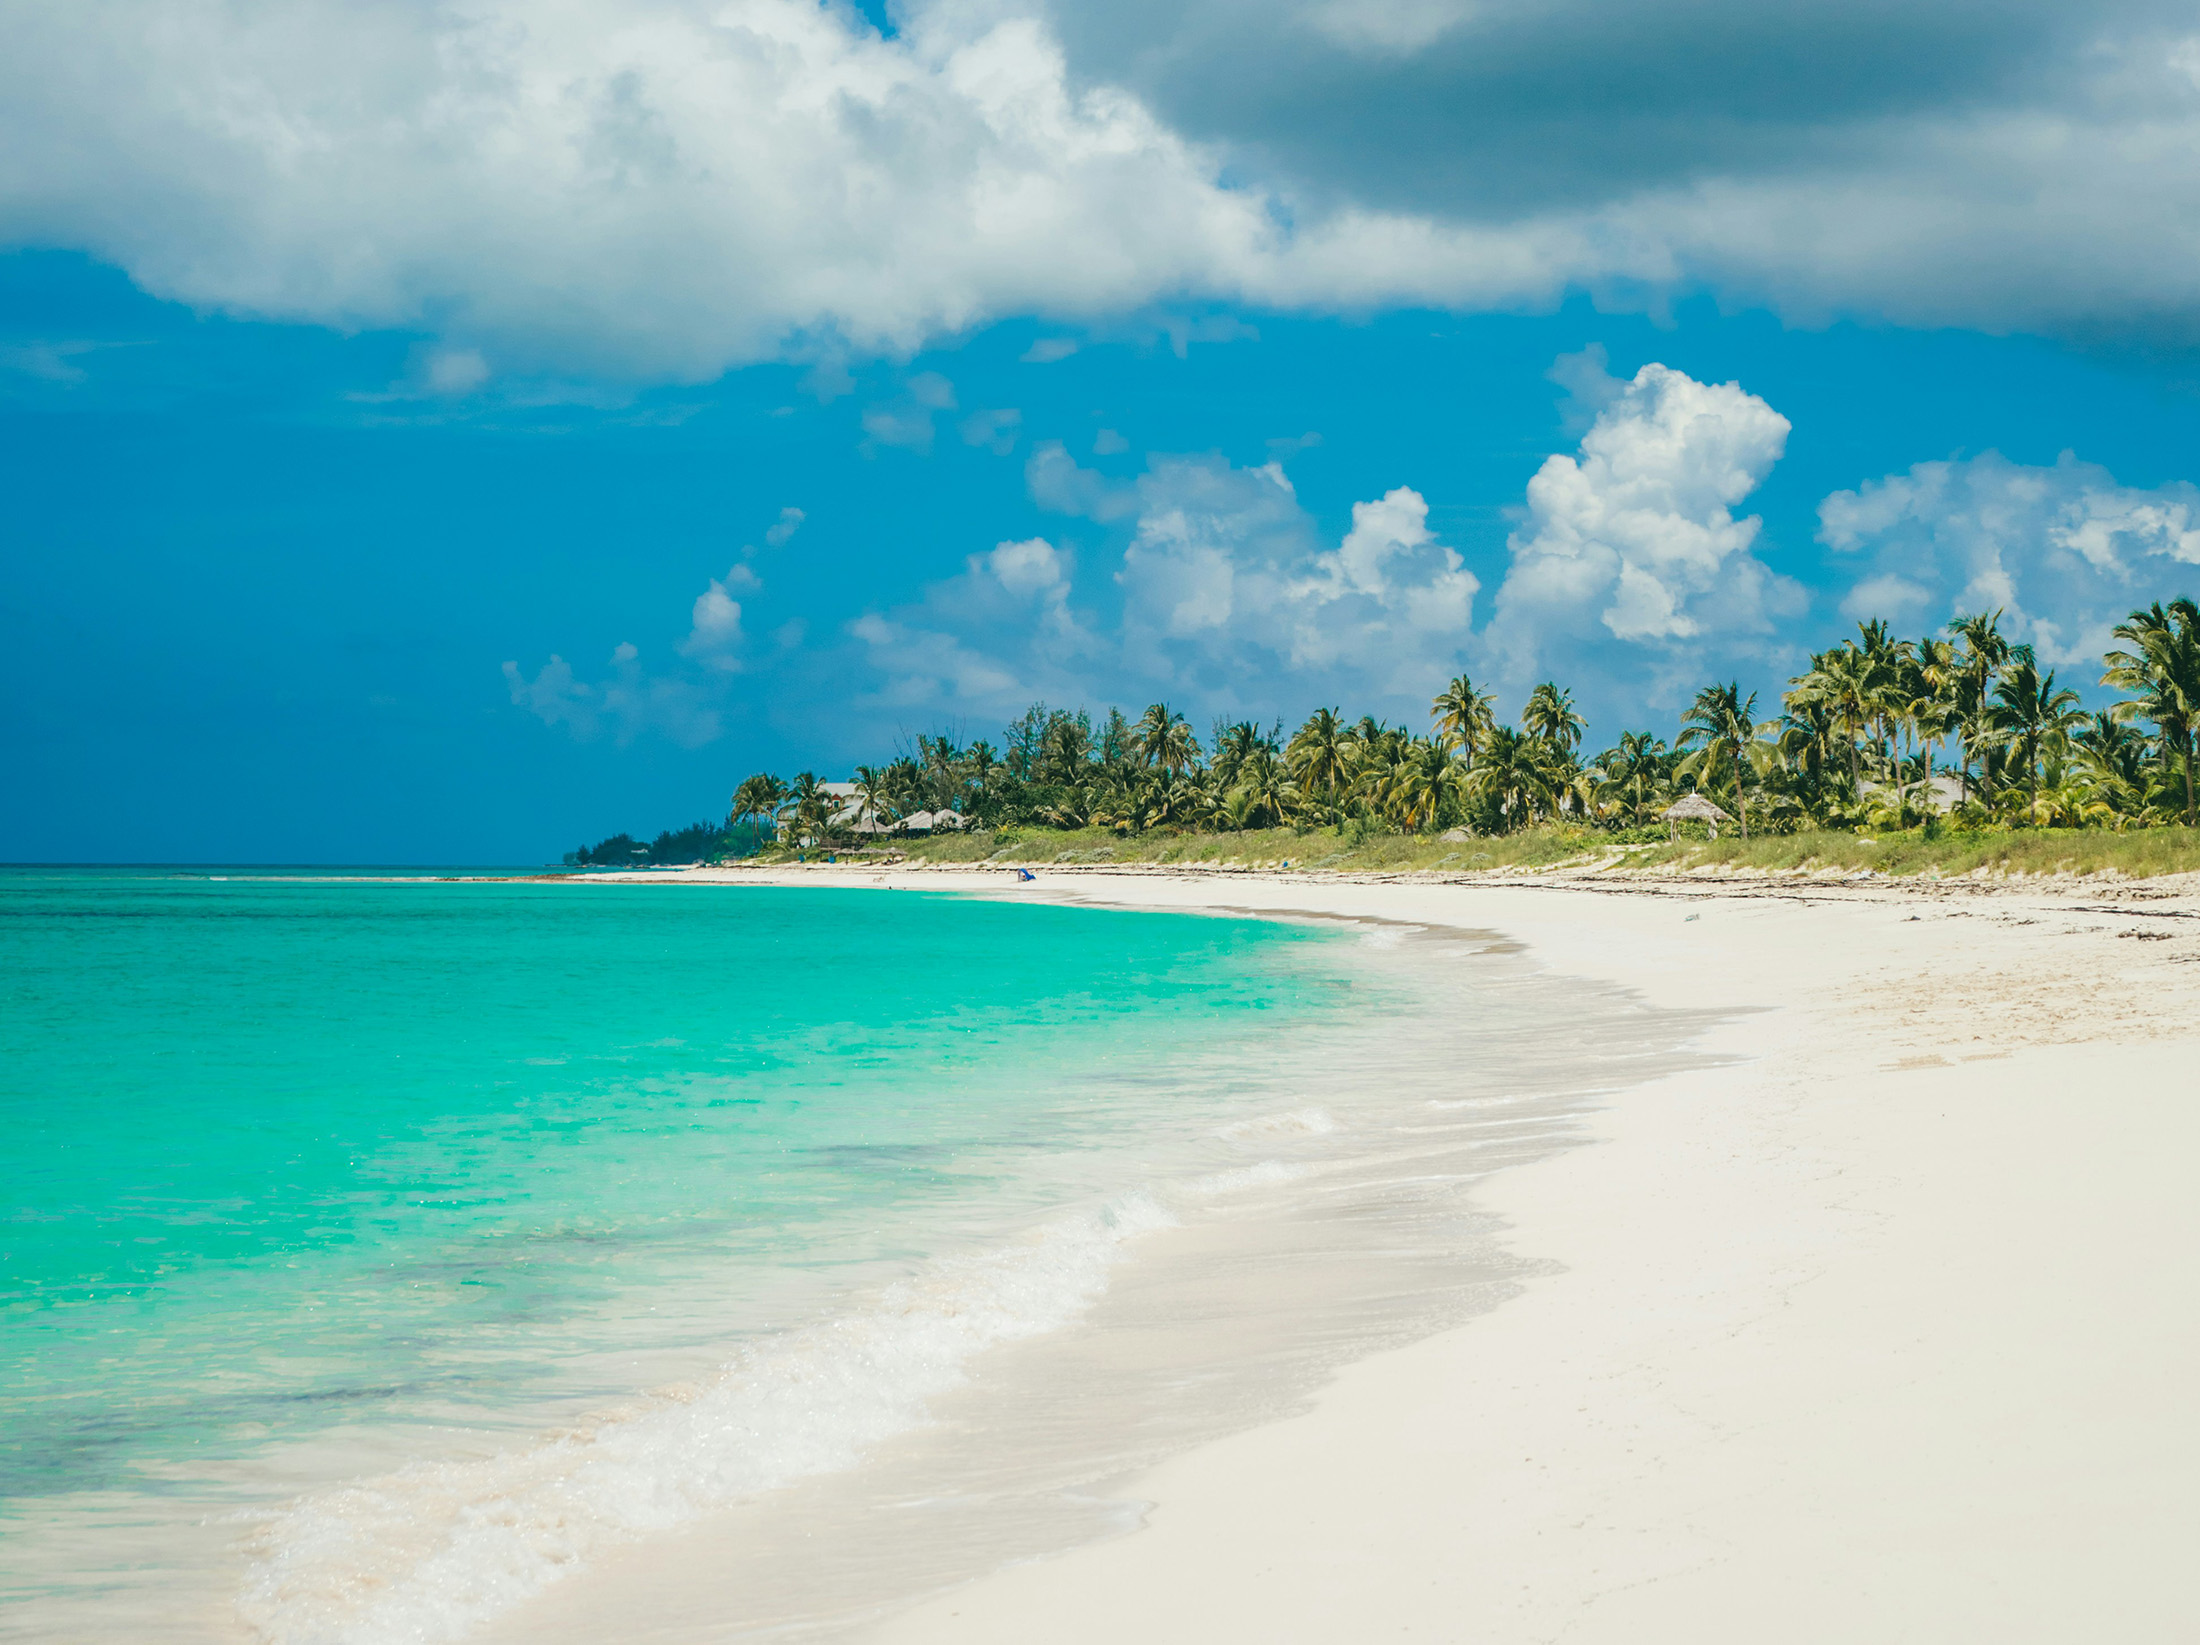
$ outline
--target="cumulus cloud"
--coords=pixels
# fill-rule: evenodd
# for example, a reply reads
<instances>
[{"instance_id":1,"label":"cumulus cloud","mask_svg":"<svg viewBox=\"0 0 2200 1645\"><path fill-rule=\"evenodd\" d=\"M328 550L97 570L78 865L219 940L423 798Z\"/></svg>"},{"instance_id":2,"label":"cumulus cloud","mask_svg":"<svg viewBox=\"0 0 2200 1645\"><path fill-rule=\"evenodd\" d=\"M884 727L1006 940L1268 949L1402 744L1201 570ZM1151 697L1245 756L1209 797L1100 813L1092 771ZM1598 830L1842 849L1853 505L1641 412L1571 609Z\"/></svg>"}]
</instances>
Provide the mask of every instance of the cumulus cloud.
<instances>
[{"instance_id":1,"label":"cumulus cloud","mask_svg":"<svg viewBox=\"0 0 2200 1645\"><path fill-rule=\"evenodd\" d=\"M782 546L800 530L807 517L805 511L798 507L788 506L781 509L778 519L765 531L765 540L768 545L775 548Z\"/></svg>"},{"instance_id":2,"label":"cumulus cloud","mask_svg":"<svg viewBox=\"0 0 2200 1645\"><path fill-rule=\"evenodd\" d=\"M1803 609L1803 591L1753 553L1761 521L1734 517L1733 508L1759 486L1784 451L1789 421L1738 384L1707 385L1660 364L1650 364L1627 383L1577 389L1603 402L1574 455L1552 455L1528 484L1526 516L1507 542L1512 561L1495 600L1487 647L1500 672L1515 683L1555 671L1595 678L1631 677L1667 694L1711 667L1768 654L1779 620Z\"/></svg>"},{"instance_id":3,"label":"cumulus cloud","mask_svg":"<svg viewBox=\"0 0 2200 1645\"><path fill-rule=\"evenodd\" d=\"M650 675L644 669L637 646L623 642L612 652L606 676L594 682L582 681L563 657L555 655L530 678L515 661L505 661L502 670L513 702L550 726L562 726L584 742L608 733L623 747L647 732L663 736L683 747L698 747L717 739L724 731L721 709L708 690L680 674Z\"/></svg>"},{"instance_id":4,"label":"cumulus cloud","mask_svg":"<svg viewBox=\"0 0 2200 1645\"><path fill-rule=\"evenodd\" d=\"M1856 557L1864 566L1843 605L1850 614L1937 626L1960 612L2004 610L2007 631L2035 645L2044 661L2059 666L2093 666L2110 643L2110 629L2136 606L2182 594L2200 595L2200 488L2181 481L2150 490L2121 486L2107 469L2066 453L2052 466L2022 466L1990 451L1965 461L1928 463L1827 497L1820 506L1820 540L1839 555Z\"/></svg>"},{"instance_id":5,"label":"cumulus cloud","mask_svg":"<svg viewBox=\"0 0 2200 1645\"><path fill-rule=\"evenodd\" d=\"M1082 468L1059 439L1039 443L1025 463L1025 480L1031 496L1040 507L1059 513L1083 516L1099 521L1113 520L1135 513L1139 507L1136 486L1116 482L1098 471Z\"/></svg>"},{"instance_id":6,"label":"cumulus cloud","mask_svg":"<svg viewBox=\"0 0 2200 1645\"><path fill-rule=\"evenodd\" d=\"M1709 385L1663 365L1647 365L1605 402L1574 457L1550 456L1527 487L1527 518L1508 541L1512 563L1498 592L1492 637L1514 674L1543 671L1554 649L1604 647L1614 641L1692 661L1709 641L1762 636L1800 603L1800 590L1751 553L1762 520L1734 518L1734 506L1761 484L1786 447L1790 421L1735 383Z\"/></svg>"},{"instance_id":7,"label":"cumulus cloud","mask_svg":"<svg viewBox=\"0 0 2200 1645\"><path fill-rule=\"evenodd\" d=\"M1102 647L1071 606L1074 555L1043 538L1000 542L989 552L968 557L962 574L932 587L919 607L889 615L868 611L848 626L881 683L868 697L870 705L955 715L975 709L1012 712L1032 697L1077 690L1083 664Z\"/></svg>"},{"instance_id":8,"label":"cumulus cloud","mask_svg":"<svg viewBox=\"0 0 2200 1645\"><path fill-rule=\"evenodd\" d=\"M1215 457L1157 457L1139 479L1117 487L1079 470L1057 445L1030 469L1035 498L1091 519L1132 518L1130 537L1110 575L1092 578L1080 599L1073 555L1046 538L1001 543L907 610L867 614L851 630L884 680L875 701L962 714L1013 712L1033 697L1098 701L1162 695L1198 709L1265 711L1279 704L1347 697L1417 714L1468 643L1478 582L1428 528L1426 500L1406 486L1354 506L1350 531L1327 544L1278 463L1242 468ZM1086 476L1089 484L1063 483L1064 471Z\"/></svg>"},{"instance_id":9,"label":"cumulus cloud","mask_svg":"<svg viewBox=\"0 0 2200 1645\"><path fill-rule=\"evenodd\" d=\"M153 13L112 0L62 8L6 4L9 51L0 62L0 238L89 249L168 298L276 319L431 329L506 369L575 369L695 379L823 337L890 352L1002 313L1116 313L1168 292L1230 284L1274 261L1279 237L1264 196L1218 184L1214 165L1118 90L1075 87L1044 23L990 8L918 6L889 39L847 9L806 0L578 0L552 8L516 0L412 0L380 6L301 0L270 9L196 0Z\"/></svg>"},{"instance_id":10,"label":"cumulus cloud","mask_svg":"<svg viewBox=\"0 0 2200 1645\"><path fill-rule=\"evenodd\" d=\"M1250 681L1287 696L1354 691L1388 699L1426 695L1432 681L1456 664L1469 635L1478 583L1455 552L1428 532L1424 497L1406 486L1352 506L1352 528L1334 548L1321 546L1282 469L1275 461L1251 471L1208 461L1178 460L1158 464L1140 482L1141 514L1121 572L1125 651L1151 674L1219 695Z\"/></svg>"},{"instance_id":11,"label":"cumulus cloud","mask_svg":"<svg viewBox=\"0 0 2200 1645\"><path fill-rule=\"evenodd\" d=\"M733 673L742 670L745 641L742 606L733 595L761 590L761 580L747 564L735 564L723 580L712 580L692 605L690 632L678 647L680 653L715 673Z\"/></svg>"},{"instance_id":12,"label":"cumulus cloud","mask_svg":"<svg viewBox=\"0 0 2200 1645\"><path fill-rule=\"evenodd\" d=\"M763 356L815 359L814 392L846 392L845 348L892 352L1006 314L1089 320L1180 299L1336 310L1386 304L1519 305L1585 287L1619 298L1700 285L1804 314L1866 312L1917 323L2194 331L2200 184L2200 37L2187 8L2146 0L2094 4L1709 0L1681 9L1645 1L1135 0L1109 7L913 0L884 37L847 8L797 0L435 0L43 4L0 0L0 239L89 250L165 297L260 317L433 332L449 347L436 392L472 393L492 370L697 379ZM1215 316L1167 323L1172 347L1222 338L1243 322ZM1024 357L1060 360L1075 342L1045 336Z\"/></svg>"}]
</instances>

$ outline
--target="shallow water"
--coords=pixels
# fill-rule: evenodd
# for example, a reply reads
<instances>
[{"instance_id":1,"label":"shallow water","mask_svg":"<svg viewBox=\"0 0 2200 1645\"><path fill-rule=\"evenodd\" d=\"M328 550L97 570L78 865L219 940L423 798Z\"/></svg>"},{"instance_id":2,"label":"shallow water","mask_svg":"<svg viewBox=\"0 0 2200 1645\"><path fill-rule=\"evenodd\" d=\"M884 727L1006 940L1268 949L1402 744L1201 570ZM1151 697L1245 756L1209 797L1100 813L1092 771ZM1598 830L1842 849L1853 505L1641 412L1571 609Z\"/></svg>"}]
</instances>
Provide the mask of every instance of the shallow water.
<instances>
[{"instance_id":1,"label":"shallow water","mask_svg":"<svg viewBox=\"0 0 2200 1645\"><path fill-rule=\"evenodd\" d=\"M0 1382L7 1631L44 1639L347 1641L836 1633L909 1593L1128 1524L1136 1510L1111 1484L1153 1457L1291 1407L1336 1363L1491 1306L1524 1271L1467 1193L1477 1175L1566 1143L1574 1115L1663 1058L1691 1029L1617 996L1561 988L1465 935L992 903L906 892L399 883L113 874L0 879L1 1064L18 1210L8 1229Z\"/></svg>"},{"instance_id":2,"label":"shallow water","mask_svg":"<svg viewBox=\"0 0 2200 1645\"><path fill-rule=\"evenodd\" d=\"M764 891L694 896L656 887L348 882L329 878L16 871L0 879L0 1094L11 1188L0 1306L0 1498L6 1502L8 1595L50 1628L73 1596L96 1638L100 1607L146 1585L174 1600L166 1547L194 1564L220 1536L167 1534L185 1521L250 1510L308 1483L499 1443L658 1382L708 1374L733 1352L833 1315L835 1302L1094 1197L1090 1159L1173 1098L1155 1072L1288 1020L1336 1009L1338 979L1296 959L1319 943L1273 925L1012 908L916 894Z\"/></svg>"}]
</instances>

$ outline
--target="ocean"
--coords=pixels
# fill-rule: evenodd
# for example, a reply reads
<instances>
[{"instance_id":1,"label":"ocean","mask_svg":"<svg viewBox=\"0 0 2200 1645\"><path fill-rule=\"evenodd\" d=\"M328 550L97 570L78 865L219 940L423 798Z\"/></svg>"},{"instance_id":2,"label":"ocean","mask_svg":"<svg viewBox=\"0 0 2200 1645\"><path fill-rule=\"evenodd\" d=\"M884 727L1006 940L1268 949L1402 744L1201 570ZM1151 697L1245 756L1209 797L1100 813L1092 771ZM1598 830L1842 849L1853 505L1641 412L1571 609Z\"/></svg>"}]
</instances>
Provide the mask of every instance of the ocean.
<instances>
[{"instance_id":1,"label":"ocean","mask_svg":"<svg viewBox=\"0 0 2200 1645\"><path fill-rule=\"evenodd\" d=\"M1091 1488L1152 1455L1283 1407L1334 1361L1489 1306L1516 1279L1457 1190L1496 1156L1561 1145L1573 1115L1614 1077L1582 1062L1606 1017L1621 1062L1644 1043L1625 1001L1576 1001L1563 1047L1534 1035L1537 985L1483 942L1452 940L1442 988L1398 935L1310 922L1031 905L917 891L549 883L352 872L16 869L0 874L0 1098L10 1190L0 1290L0 1633L44 1640L256 1640L301 1645L545 1636L532 1607L670 1537L720 1534L706 1606L763 1630L827 1632L898 1594L1121 1519ZM1267 1272L1319 1290L1322 1260L1292 1245L1321 1227L1339 1289L1321 1320L1279 1292L1263 1318L1201 1335L1215 1300L1166 1299L1178 1346L1144 1369L1073 1364L1096 1319L1160 1294L1119 1283L1129 1255L1238 1240L1239 1298ZM959 1502L805 1577L774 1550L787 1525L837 1525L887 1482ZM932 1441L953 1412L1002 1439L1000 1455ZM1356 1181L1391 1218L1335 1215ZM1357 1297L1373 1262L1393 1264L1380 1307ZM1475 1018L1435 1033L1464 988ZM940 1486L953 1469L985 1474L984 1490ZM1398 1176L1407 1156L1450 1164Z\"/></svg>"}]
</instances>

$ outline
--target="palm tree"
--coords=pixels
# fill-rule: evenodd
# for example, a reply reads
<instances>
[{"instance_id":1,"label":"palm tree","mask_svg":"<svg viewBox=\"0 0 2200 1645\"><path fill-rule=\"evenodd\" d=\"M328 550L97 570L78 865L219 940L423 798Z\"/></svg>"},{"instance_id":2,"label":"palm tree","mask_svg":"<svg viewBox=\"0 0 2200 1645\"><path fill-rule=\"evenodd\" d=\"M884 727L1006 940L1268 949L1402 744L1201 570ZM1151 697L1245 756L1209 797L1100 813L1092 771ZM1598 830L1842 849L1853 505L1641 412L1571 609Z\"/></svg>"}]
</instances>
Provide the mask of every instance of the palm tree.
<instances>
[{"instance_id":1,"label":"palm tree","mask_svg":"<svg viewBox=\"0 0 2200 1645\"><path fill-rule=\"evenodd\" d=\"M1163 768L1148 781L1143 798L1146 824L1172 824L1180 828L1194 826L1208 818L1213 802L1204 786L1181 771Z\"/></svg>"},{"instance_id":2,"label":"palm tree","mask_svg":"<svg viewBox=\"0 0 2200 1645\"><path fill-rule=\"evenodd\" d=\"M1442 743L1413 738L1386 771L1376 800L1386 816L1403 832L1424 832L1434 825L1447 802L1455 796L1464 770Z\"/></svg>"},{"instance_id":3,"label":"palm tree","mask_svg":"<svg viewBox=\"0 0 2200 1645\"><path fill-rule=\"evenodd\" d=\"M867 765L858 765L853 771L854 782L862 801L862 810L857 820L870 822L874 828L883 828L896 814L891 797L893 782L889 773Z\"/></svg>"},{"instance_id":4,"label":"palm tree","mask_svg":"<svg viewBox=\"0 0 2200 1645\"><path fill-rule=\"evenodd\" d=\"M1219 786L1226 789L1234 784L1239 773L1256 752L1267 747L1267 741L1256 724L1248 720L1232 724L1218 724L1213 741L1212 770Z\"/></svg>"},{"instance_id":5,"label":"palm tree","mask_svg":"<svg viewBox=\"0 0 2200 1645\"><path fill-rule=\"evenodd\" d=\"M2086 720L2076 691L2056 687L2054 672L2040 673L2030 645L2014 647L2011 660L1994 689L1988 722L2000 741L2020 751L2025 764L2031 809L2036 811L2039 793L2039 759L2044 750L2058 748L2070 732Z\"/></svg>"},{"instance_id":6,"label":"palm tree","mask_svg":"<svg viewBox=\"0 0 2200 1645\"><path fill-rule=\"evenodd\" d=\"M972 744L966 753L964 762L967 778L964 809L973 811L982 817L990 818L996 808L993 803L997 778L1003 768L990 743L981 739Z\"/></svg>"},{"instance_id":7,"label":"palm tree","mask_svg":"<svg viewBox=\"0 0 2200 1645\"><path fill-rule=\"evenodd\" d=\"M1262 807L1258 797L1249 788L1236 788L1225 795L1217 811L1217 820L1242 836L1262 815Z\"/></svg>"},{"instance_id":8,"label":"palm tree","mask_svg":"<svg viewBox=\"0 0 2200 1645\"><path fill-rule=\"evenodd\" d=\"M1491 693L1477 691L1468 675L1461 673L1431 700L1433 728L1444 745L1460 749L1470 764L1495 725Z\"/></svg>"},{"instance_id":9,"label":"palm tree","mask_svg":"<svg viewBox=\"0 0 2200 1645\"><path fill-rule=\"evenodd\" d=\"M775 815L787 793L786 785L770 773L759 773L744 779L731 798L731 808L735 822Z\"/></svg>"},{"instance_id":10,"label":"palm tree","mask_svg":"<svg viewBox=\"0 0 2200 1645\"><path fill-rule=\"evenodd\" d=\"M961 752L949 735L927 736L920 734L918 760L930 809L959 808L961 797Z\"/></svg>"},{"instance_id":11,"label":"palm tree","mask_svg":"<svg viewBox=\"0 0 2200 1645\"><path fill-rule=\"evenodd\" d=\"M1066 829L1080 828L1102 820L1095 812L1102 804L1103 788L1097 783L1084 783L1056 789L1052 798L1043 805L1042 816L1054 826Z\"/></svg>"},{"instance_id":12,"label":"palm tree","mask_svg":"<svg viewBox=\"0 0 2200 1645\"><path fill-rule=\"evenodd\" d=\"M1988 755L1994 741L1990 720L1993 688L2000 669L2009 661L2011 643L1999 632L2000 609L1992 613L1960 616L1948 624L1948 632L1963 643L1952 670L1950 722L1963 738L1964 756L1960 776L1965 800L1971 796L1971 762L1974 756L1980 758L1983 795L1990 800L1991 776Z\"/></svg>"},{"instance_id":13,"label":"palm tree","mask_svg":"<svg viewBox=\"0 0 2200 1645\"><path fill-rule=\"evenodd\" d=\"M1368 715L1354 728L1355 762L1349 792L1367 809L1380 813L1384 806L1383 798L1392 772L1405 752L1409 739L1403 728L1388 728Z\"/></svg>"},{"instance_id":14,"label":"palm tree","mask_svg":"<svg viewBox=\"0 0 2200 1645\"><path fill-rule=\"evenodd\" d=\"M2103 682L2138 694L2136 699L2114 710L2120 718L2144 717L2156 725L2166 769L2172 751L2182 756L2185 801L2184 818L2188 827L2195 823L2195 740L2200 731L2200 608L2188 597L2134 612L2112 632L2132 649L2109 652Z\"/></svg>"},{"instance_id":15,"label":"palm tree","mask_svg":"<svg viewBox=\"0 0 2200 1645\"><path fill-rule=\"evenodd\" d=\"M1655 801L1665 780L1667 748L1662 740L1647 732L1623 732L1616 747L1599 756L1596 765L1601 775L1597 798L1623 806L1637 825L1642 823L1648 807Z\"/></svg>"},{"instance_id":16,"label":"palm tree","mask_svg":"<svg viewBox=\"0 0 2200 1645\"><path fill-rule=\"evenodd\" d=\"M1948 641L1929 634L1908 646L1910 665L1905 672L1905 700L1901 713L1923 755L1922 779L1925 808L1934 810L1933 775L1933 752L1955 722L1954 692L1960 665L1954 645Z\"/></svg>"},{"instance_id":17,"label":"palm tree","mask_svg":"<svg viewBox=\"0 0 2200 1645\"><path fill-rule=\"evenodd\" d=\"M1742 767L1758 739L1754 716L1757 698L1754 692L1743 698L1737 682L1703 687L1695 697L1676 747L1697 749L1681 768L1683 774L1708 773L1708 786L1716 790L1722 765L1733 767L1737 804L1742 838L1748 839L1748 793Z\"/></svg>"},{"instance_id":18,"label":"palm tree","mask_svg":"<svg viewBox=\"0 0 2200 1645\"><path fill-rule=\"evenodd\" d=\"M1800 700L1792 690L1782 698L1787 710L1773 733L1772 749L1781 769L1798 779L1805 793L1812 795L1819 809L1823 809L1828 774L1838 763L1835 751L1842 740L1832 712L1822 700Z\"/></svg>"},{"instance_id":19,"label":"palm tree","mask_svg":"<svg viewBox=\"0 0 2200 1645\"><path fill-rule=\"evenodd\" d=\"M2071 739L2078 761L2095 799L2122 820L2144 812L2146 791L2146 766L2151 754L2149 740L2112 711L2095 712Z\"/></svg>"},{"instance_id":20,"label":"palm tree","mask_svg":"<svg viewBox=\"0 0 2200 1645\"><path fill-rule=\"evenodd\" d=\"M1898 747L1912 693L1906 688L1913 661L1907 642L1896 641L1886 621L1874 619L1858 623L1858 639L1852 644L1855 655L1860 659L1867 724L1875 731L1875 755L1891 787L1898 778Z\"/></svg>"},{"instance_id":21,"label":"palm tree","mask_svg":"<svg viewBox=\"0 0 2200 1645\"><path fill-rule=\"evenodd\" d=\"M820 781L813 772L805 771L798 774L779 807L780 814L791 819L806 844L824 840L836 808L832 796L824 792Z\"/></svg>"},{"instance_id":22,"label":"palm tree","mask_svg":"<svg viewBox=\"0 0 2200 1645\"><path fill-rule=\"evenodd\" d=\"M1547 681L1536 686L1530 695L1521 715L1521 726L1529 735L1540 738L1554 749L1569 754L1578 745L1586 723L1574 709L1570 692L1558 688L1554 682Z\"/></svg>"},{"instance_id":23,"label":"palm tree","mask_svg":"<svg viewBox=\"0 0 2200 1645\"><path fill-rule=\"evenodd\" d=\"M1847 644L1813 656L1811 670L1793 682L1783 698L1784 706L1799 717L1821 710L1846 743L1853 800L1861 802L1863 792L1859 742L1874 716L1874 664L1854 644Z\"/></svg>"},{"instance_id":24,"label":"palm tree","mask_svg":"<svg viewBox=\"0 0 2200 1645\"><path fill-rule=\"evenodd\" d=\"M1317 709L1292 737L1285 754L1287 765L1302 791L1334 809L1351 780L1358 753L1356 741L1334 708Z\"/></svg>"},{"instance_id":25,"label":"palm tree","mask_svg":"<svg viewBox=\"0 0 2200 1645\"><path fill-rule=\"evenodd\" d=\"M1182 773L1197 763L1200 753L1199 745L1186 719L1163 703L1155 703L1148 708L1137 724L1133 737L1135 752L1144 764L1175 774Z\"/></svg>"},{"instance_id":26,"label":"palm tree","mask_svg":"<svg viewBox=\"0 0 2200 1645\"><path fill-rule=\"evenodd\" d=\"M1300 792L1291 779L1288 769L1272 748L1265 743L1239 767L1237 794L1250 796L1259 810L1271 823L1280 825L1297 807Z\"/></svg>"},{"instance_id":27,"label":"palm tree","mask_svg":"<svg viewBox=\"0 0 2200 1645\"><path fill-rule=\"evenodd\" d=\"M1467 779L1469 791L1496 804L1504 827L1510 828L1516 808L1526 820L1533 820L1541 805L1555 805L1557 791L1549 746L1540 739L1499 726L1491 730L1482 757L1474 764Z\"/></svg>"},{"instance_id":28,"label":"palm tree","mask_svg":"<svg viewBox=\"0 0 2200 1645\"><path fill-rule=\"evenodd\" d=\"M927 809L933 809L924 772L915 759L905 754L890 763L883 774L881 782L882 793L891 809L904 815Z\"/></svg>"},{"instance_id":29,"label":"palm tree","mask_svg":"<svg viewBox=\"0 0 2200 1645\"><path fill-rule=\"evenodd\" d=\"M758 773L745 778L737 787L729 801L732 823L736 825L768 810L776 801L765 794L767 785L777 786L777 780L764 773Z\"/></svg>"},{"instance_id":30,"label":"palm tree","mask_svg":"<svg viewBox=\"0 0 2200 1645\"><path fill-rule=\"evenodd\" d=\"M1037 764L1042 780L1059 784L1073 784L1079 780L1089 759L1090 734L1081 714L1076 716L1064 713L1052 718L1041 736Z\"/></svg>"}]
</instances>

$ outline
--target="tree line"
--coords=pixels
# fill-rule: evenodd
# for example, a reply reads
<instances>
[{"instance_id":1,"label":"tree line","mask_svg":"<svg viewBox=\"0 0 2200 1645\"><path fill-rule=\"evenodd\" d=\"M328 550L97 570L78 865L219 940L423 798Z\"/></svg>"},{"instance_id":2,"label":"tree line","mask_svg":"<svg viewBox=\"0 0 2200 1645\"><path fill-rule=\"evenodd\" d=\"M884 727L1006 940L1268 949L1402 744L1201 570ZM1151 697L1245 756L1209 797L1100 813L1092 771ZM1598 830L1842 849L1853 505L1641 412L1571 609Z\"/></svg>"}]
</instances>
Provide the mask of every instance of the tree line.
<instances>
[{"instance_id":1,"label":"tree line","mask_svg":"<svg viewBox=\"0 0 2200 1645\"><path fill-rule=\"evenodd\" d=\"M661 831L653 841L645 842L623 832L565 854L564 861L568 866L600 866L621 867L684 864L753 853L769 833L761 818L753 817L727 825L702 821L681 829Z\"/></svg>"},{"instance_id":2,"label":"tree line","mask_svg":"<svg viewBox=\"0 0 2200 1645\"><path fill-rule=\"evenodd\" d=\"M1906 640L1876 619L1810 660L1767 716L1738 683L1709 684L1697 693L1672 741L1634 730L1593 756L1581 751L1585 721L1556 681L1535 686L1514 725L1498 720L1493 697L1462 673L1433 698L1426 732L1321 707L1296 728L1217 719L1203 743L1184 716L1157 702L1135 719L1034 705L994 743L921 735L909 753L853 773L863 810L883 824L945 808L977 827L1242 830L1280 826L1500 833L1558 820L1618 830L1648 827L1679 796L1698 792L1735 816L1744 833L1817 827L1891 829L1916 825L2140 827L2195 819L2195 738L2200 729L2200 607L2182 598L2135 611L2116 627L2100 681L2125 695L2097 712L2001 628L2001 612L1962 616L1941 631ZM849 807L806 771L789 784L766 772L747 778L732 797L733 822L820 844L846 837Z\"/></svg>"}]
</instances>

